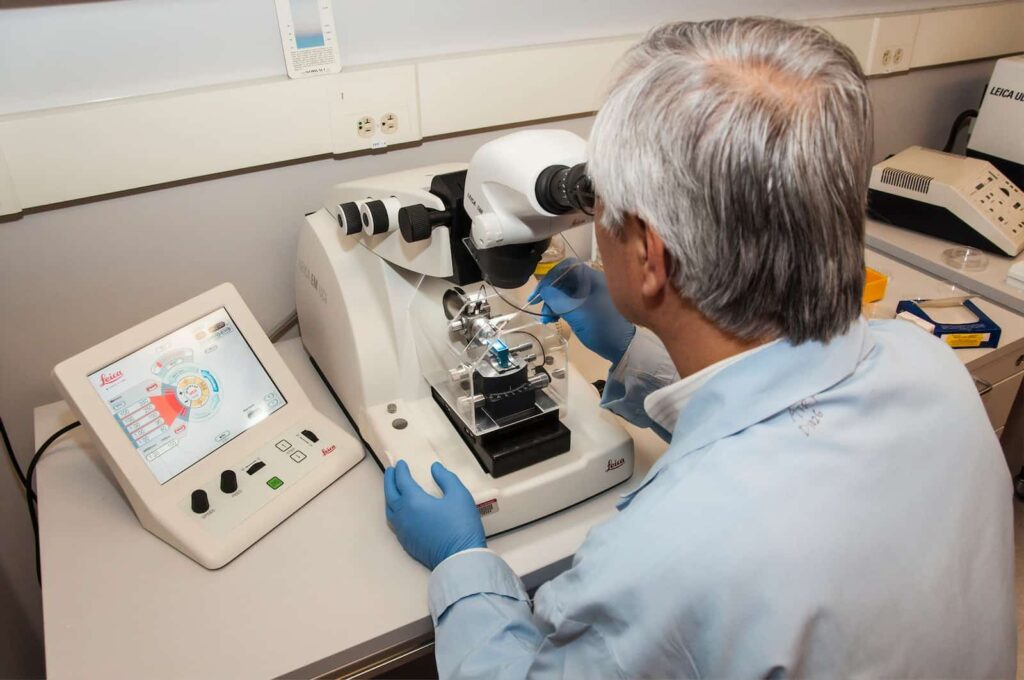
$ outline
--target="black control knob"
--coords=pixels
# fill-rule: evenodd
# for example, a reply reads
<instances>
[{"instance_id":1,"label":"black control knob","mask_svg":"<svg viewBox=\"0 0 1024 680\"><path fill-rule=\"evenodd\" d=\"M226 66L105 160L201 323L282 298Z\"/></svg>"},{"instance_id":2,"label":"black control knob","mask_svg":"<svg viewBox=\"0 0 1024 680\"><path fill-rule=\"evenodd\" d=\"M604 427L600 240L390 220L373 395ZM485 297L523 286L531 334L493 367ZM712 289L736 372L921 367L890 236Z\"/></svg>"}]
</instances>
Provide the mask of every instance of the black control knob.
<instances>
[{"instance_id":1,"label":"black control knob","mask_svg":"<svg viewBox=\"0 0 1024 680\"><path fill-rule=\"evenodd\" d=\"M210 507L209 500L206 491L201 489L195 489L191 495L191 508L194 513L198 514L202 514L208 511Z\"/></svg>"},{"instance_id":2,"label":"black control knob","mask_svg":"<svg viewBox=\"0 0 1024 680\"><path fill-rule=\"evenodd\" d=\"M359 207L356 203L351 201L338 205L338 218L339 227L345 234L350 236L359 233L362 229L362 225Z\"/></svg>"},{"instance_id":3,"label":"black control knob","mask_svg":"<svg viewBox=\"0 0 1024 680\"><path fill-rule=\"evenodd\" d=\"M237 476L234 470L225 470L221 473L220 480L220 489L223 493L228 494L234 493L238 488Z\"/></svg>"},{"instance_id":4,"label":"black control knob","mask_svg":"<svg viewBox=\"0 0 1024 680\"><path fill-rule=\"evenodd\" d=\"M389 227L389 219L387 209L382 200L370 200L363 204L360 212L363 226L366 232L373 235L377 235L388 232Z\"/></svg>"},{"instance_id":5,"label":"black control knob","mask_svg":"<svg viewBox=\"0 0 1024 680\"><path fill-rule=\"evenodd\" d=\"M449 223L452 214L448 211L430 209L420 204L415 204L400 208L398 215L400 232L406 242L416 242L430 238L433 227Z\"/></svg>"}]
</instances>

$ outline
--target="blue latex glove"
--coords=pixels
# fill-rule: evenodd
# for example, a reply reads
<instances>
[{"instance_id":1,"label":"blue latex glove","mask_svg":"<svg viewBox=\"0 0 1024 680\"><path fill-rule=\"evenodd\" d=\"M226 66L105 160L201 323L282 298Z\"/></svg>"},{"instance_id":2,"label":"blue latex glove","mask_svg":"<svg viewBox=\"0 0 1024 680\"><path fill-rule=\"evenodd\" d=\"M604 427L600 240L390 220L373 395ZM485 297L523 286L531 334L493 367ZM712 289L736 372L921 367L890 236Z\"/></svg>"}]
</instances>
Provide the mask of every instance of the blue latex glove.
<instances>
[{"instance_id":1,"label":"blue latex glove","mask_svg":"<svg viewBox=\"0 0 1024 680\"><path fill-rule=\"evenodd\" d=\"M583 344L613 364L621 359L636 332L635 326L624 318L615 307L610 296L604 274L580 263L576 258L568 258L557 265L542 279L527 301L532 304L543 300L541 321L548 324L561 318L566 321Z\"/></svg>"},{"instance_id":2,"label":"blue latex glove","mask_svg":"<svg viewBox=\"0 0 1024 680\"><path fill-rule=\"evenodd\" d=\"M425 492L412 477L406 462L400 459L395 467L385 469L384 485L387 519L402 546L409 555L431 570L448 557L463 550L486 547L485 535L481 519L472 496L456 475L437 462L432 464L431 473L434 480L444 494L444 498L437 498Z\"/></svg>"}]
</instances>

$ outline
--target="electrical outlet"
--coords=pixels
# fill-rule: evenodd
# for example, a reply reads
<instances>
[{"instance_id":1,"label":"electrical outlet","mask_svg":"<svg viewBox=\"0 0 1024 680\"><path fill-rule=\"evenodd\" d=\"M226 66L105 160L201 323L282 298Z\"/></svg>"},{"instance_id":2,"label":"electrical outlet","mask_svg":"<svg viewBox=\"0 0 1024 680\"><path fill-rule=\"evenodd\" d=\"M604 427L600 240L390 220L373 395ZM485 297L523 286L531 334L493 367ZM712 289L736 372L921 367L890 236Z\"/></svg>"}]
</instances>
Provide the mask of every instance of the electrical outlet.
<instances>
[{"instance_id":1,"label":"electrical outlet","mask_svg":"<svg viewBox=\"0 0 1024 680\"><path fill-rule=\"evenodd\" d=\"M365 138L371 138L374 136L375 128L375 122L373 118L368 116L363 116L358 119L356 125L358 136Z\"/></svg>"},{"instance_id":2,"label":"electrical outlet","mask_svg":"<svg viewBox=\"0 0 1024 680\"><path fill-rule=\"evenodd\" d=\"M910 69L913 47L919 26L919 16L905 14L879 17L874 18L867 63L863 65L866 75L900 72Z\"/></svg>"},{"instance_id":3,"label":"electrical outlet","mask_svg":"<svg viewBox=\"0 0 1024 680\"><path fill-rule=\"evenodd\" d=\"M355 69L324 79L330 102L332 153L339 154L374 149L384 149L392 145L417 141L421 139L417 93L416 69L411 64L384 69L362 70Z\"/></svg>"}]
</instances>

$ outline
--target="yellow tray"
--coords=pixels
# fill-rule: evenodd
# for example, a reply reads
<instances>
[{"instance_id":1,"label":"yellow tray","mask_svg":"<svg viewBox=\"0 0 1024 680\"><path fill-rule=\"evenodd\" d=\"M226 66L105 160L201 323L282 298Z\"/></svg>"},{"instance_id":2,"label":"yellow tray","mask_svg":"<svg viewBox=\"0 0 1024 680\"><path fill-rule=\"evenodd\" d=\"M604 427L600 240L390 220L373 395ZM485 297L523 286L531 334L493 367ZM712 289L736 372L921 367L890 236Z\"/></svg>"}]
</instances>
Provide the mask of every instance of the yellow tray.
<instances>
[{"instance_id":1,"label":"yellow tray","mask_svg":"<svg viewBox=\"0 0 1024 680\"><path fill-rule=\"evenodd\" d=\"M863 303L870 303L882 300L885 296L888 279L885 275L869 267L866 267L866 276L862 299Z\"/></svg>"}]
</instances>

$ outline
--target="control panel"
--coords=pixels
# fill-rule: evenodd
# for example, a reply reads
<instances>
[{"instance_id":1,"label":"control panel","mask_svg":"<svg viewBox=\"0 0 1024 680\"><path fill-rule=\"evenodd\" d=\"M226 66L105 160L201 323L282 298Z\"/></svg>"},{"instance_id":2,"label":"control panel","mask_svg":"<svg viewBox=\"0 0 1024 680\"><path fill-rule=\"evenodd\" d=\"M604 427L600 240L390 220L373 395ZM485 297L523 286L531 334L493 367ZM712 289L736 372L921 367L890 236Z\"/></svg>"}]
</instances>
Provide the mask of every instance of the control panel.
<instances>
[{"instance_id":1,"label":"control panel","mask_svg":"<svg viewBox=\"0 0 1024 680\"><path fill-rule=\"evenodd\" d=\"M1015 237L1024 234L1024 193L1004 176L987 169L961 190L968 195L981 213L988 215L989 220L993 220Z\"/></svg>"},{"instance_id":2,"label":"control panel","mask_svg":"<svg viewBox=\"0 0 1024 680\"><path fill-rule=\"evenodd\" d=\"M869 210L874 218L902 227L966 245L1014 257L1024 250L1024 192L989 162L914 146L875 165L871 174L869 194Z\"/></svg>"},{"instance_id":3,"label":"control panel","mask_svg":"<svg viewBox=\"0 0 1024 680\"><path fill-rule=\"evenodd\" d=\"M54 369L56 384L94 439L143 527L207 568L216 569L229 562L303 506L365 457L358 439L316 410L233 286L224 283L58 364Z\"/></svg>"},{"instance_id":4,"label":"control panel","mask_svg":"<svg viewBox=\"0 0 1024 680\"><path fill-rule=\"evenodd\" d=\"M189 492L178 504L182 511L194 518L205 530L215 534L225 534L286 491L290 487L311 472L336 450L337 442L322 440L317 432L299 423L275 436L258 448L246 454Z\"/></svg>"}]
</instances>

